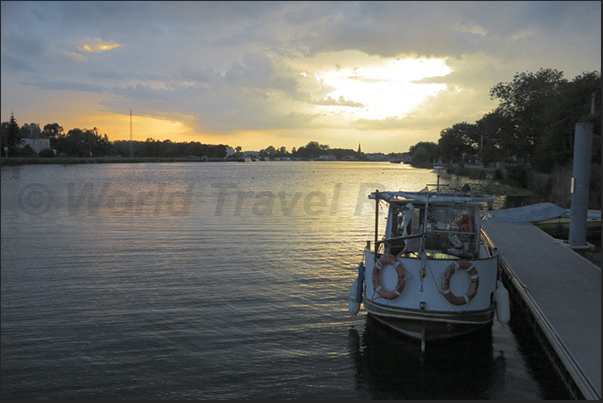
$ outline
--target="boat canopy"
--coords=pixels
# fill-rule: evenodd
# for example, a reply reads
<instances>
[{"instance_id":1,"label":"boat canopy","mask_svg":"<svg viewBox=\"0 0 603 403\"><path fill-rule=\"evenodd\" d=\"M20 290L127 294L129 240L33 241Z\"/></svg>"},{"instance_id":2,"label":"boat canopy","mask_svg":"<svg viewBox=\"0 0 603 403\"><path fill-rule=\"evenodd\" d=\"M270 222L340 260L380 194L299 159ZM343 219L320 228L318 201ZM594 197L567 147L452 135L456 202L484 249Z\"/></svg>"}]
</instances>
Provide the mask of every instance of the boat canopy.
<instances>
[{"instance_id":1,"label":"boat canopy","mask_svg":"<svg viewBox=\"0 0 603 403\"><path fill-rule=\"evenodd\" d=\"M386 191L382 192L374 192L369 195L369 199L375 199L378 194L378 198L388 201L394 201L398 197L421 202L466 202L493 202L495 198L486 196L477 196L448 193L434 192L418 192L396 191Z\"/></svg>"},{"instance_id":2,"label":"boat canopy","mask_svg":"<svg viewBox=\"0 0 603 403\"><path fill-rule=\"evenodd\" d=\"M569 218L571 210L560 207L552 203L545 202L526 206L508 209L488 211L482 219L485 220L492 220L510 222L521 222L525 223L530 222L535 222L548 220L556 218ZM588 218L595 219L601 219L600 211L590 210L588 212Z\"/></svg>"}]
</instances>

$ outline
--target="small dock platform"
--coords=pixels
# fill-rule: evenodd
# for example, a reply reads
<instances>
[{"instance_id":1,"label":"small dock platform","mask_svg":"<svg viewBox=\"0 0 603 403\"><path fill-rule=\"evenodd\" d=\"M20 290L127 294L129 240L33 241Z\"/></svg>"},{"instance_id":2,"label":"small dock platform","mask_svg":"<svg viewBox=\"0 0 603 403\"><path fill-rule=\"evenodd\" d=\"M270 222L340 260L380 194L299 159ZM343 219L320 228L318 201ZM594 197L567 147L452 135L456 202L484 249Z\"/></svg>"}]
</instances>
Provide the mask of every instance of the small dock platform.
<instances>
[{"instance_id":1,"label":"small dock platform","mask_svg":"<svg viewBox=\"0 0 603 403\"><path fill-rule=\"evenodd\" d=\"M484 231L501 253L500 264L504 273L515 290L509 290L511 295L519 295L531 313L533 322L537 323L565 370L565 374L560 374L564 379L569 375L580 392L576 397L591 400L601 400L601 268L583 257L571 249L561 241L552 237L531 224L487 220L482 222Z\"/></svg>"}]
</instances>

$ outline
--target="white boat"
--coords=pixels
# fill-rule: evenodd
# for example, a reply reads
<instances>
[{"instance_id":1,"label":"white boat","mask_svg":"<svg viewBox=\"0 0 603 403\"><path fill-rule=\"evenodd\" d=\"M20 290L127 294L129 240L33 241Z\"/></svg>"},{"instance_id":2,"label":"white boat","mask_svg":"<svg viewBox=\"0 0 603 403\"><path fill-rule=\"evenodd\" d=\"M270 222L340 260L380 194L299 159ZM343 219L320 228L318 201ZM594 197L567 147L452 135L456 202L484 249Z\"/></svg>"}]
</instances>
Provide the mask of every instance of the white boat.
<instances>
[{"instance_id":1,"label":"white boat","mask_svg":"<svg viewBox=\"0 0 603 403\"><path fill-rule=\"evenodd\" d=\"M510 319L509 294L500 281L497 251L488 240L481 228L480 210L483 202L491 202L492 198L471 196L464 193L446 193L425 191L418 192L388 191L370 193L369 198L376 200L375 219L375 236L373 242L367 242L363 262L359 263L358 276L350 289L349 304L350 313L355 316L359 311L361 301L369 315L403 334L421 340L421 347L424 351L426 341L458 336L492 325L495 314L501 323L506 324ZM379 228L379 205L387 207L387 222L385 228Z\"/></svg>"},{"instance_id":2,"label":"white boat","mask_svg":"<svg viewBox=\"0 0 603 403\"><path fill-rule=\"evenodd\" d=\"M558 238L568 238L571 219L571 209L566 209L549 202L545 202L514 208L489 211L483 217L484 220L491 220L524 223L531 223L551 235ZM601 239L601 210L587 210L586 223L586 230L587 238Z\"/></svg>"}]
</instances>

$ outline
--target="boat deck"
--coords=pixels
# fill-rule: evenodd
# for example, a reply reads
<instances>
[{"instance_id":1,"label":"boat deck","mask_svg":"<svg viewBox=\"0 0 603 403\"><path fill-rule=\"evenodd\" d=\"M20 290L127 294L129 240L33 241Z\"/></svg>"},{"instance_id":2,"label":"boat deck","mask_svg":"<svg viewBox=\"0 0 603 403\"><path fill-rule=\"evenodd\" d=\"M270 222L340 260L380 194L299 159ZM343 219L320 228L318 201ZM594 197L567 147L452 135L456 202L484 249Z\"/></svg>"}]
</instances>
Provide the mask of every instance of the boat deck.
<instances>
[{"instance_id":1,"label":"boat deck","mask_svg":"<svg viewBox=\"0 0 603 403\"><path fill-rule=\"evenodd\" d=\"M556 239L530 224L486 220L482 222L484 231L501 253L501 264L554 350L584 397L590 400L601 400L601 268L584 258Z\"/></svg>"}]
</instances>

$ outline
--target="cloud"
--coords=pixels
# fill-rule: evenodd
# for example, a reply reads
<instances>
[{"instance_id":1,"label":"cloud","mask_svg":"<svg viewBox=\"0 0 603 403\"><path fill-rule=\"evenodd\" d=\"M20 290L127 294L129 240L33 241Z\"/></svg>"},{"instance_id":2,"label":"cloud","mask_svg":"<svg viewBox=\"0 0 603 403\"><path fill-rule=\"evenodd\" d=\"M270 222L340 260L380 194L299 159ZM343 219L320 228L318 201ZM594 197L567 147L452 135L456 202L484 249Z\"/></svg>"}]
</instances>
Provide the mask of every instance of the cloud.
<instances>
[{"instance_id":1,"label":"cloud","mask_svg":"<svg viewBox=\"0 0 603 403\"><path fill-rule=\"evenodd\" d=\"M358 102L348 101L345 100L344 96L340 96L338 100L335 100L330 97L325 98L327 99L323 99L316 101L310 103L312 103L316 105L335 106L344 106L358 108L362 108L366 105Z\"/></svg>"},{"instance_id":2,"label":"cloud","mask_svg":"<svg viewBox=\"0 0 603 403\"><path fill-rule=\"evenodd\" d=\"M453 24L453 30L455 30L459 32L466 32L477 35L481 36L485 36L488 32L486 29L478 25L473 25L469 26L465 25L458 23L460 24Z\"/></svg>"},{"instance_id":3,"label":"cloud","mask_svg":"<svg viewBox=\"0 0 603 403\"><path fill-rule=\"evenodd\" d=\"M79 50L87 52L101 52L111 50L120 46L121 45L112 41L107 41L97 38L92 43L88 43L83 45L78 48Z\"/></svg>"},{"instance_id":4,"label":"cloud","mask_svg":"<svg viewBox=\"0 0 603 403\"><path fill-rule=\"evenodd\" d=\"M130 109L146 115L196 120L200 131L222 134L249 130L309 131L318 128L333 132L349 128L366 133L372 129L384 131L424 130L435 134L457 120L471 122L495 106L487 91L499 82L510 81L516 72L535 71L542 67L560 69L569 79L585 71L600 70L601 56L601 2L580 1L562 2L1 2L1 66L3 83L21 83L27 91L11 92L16 85L2 87L2 119L16 102L26 106L28 97L53 103L53 91L75 91L98 95L96 103L107 112L121 113ZM448 74L414 80L412 85L443 84L447 87L408 111L379 119L357 119L362 110L374 105L360 94L340 92L336 85L342 84L380 88L396 78L350 73L355 66L362 73L390 60L410 59L443 60L452 71ZM343 81L325 81L326 73L339 70ZM391 104L402 111L403 96Z\"/></svg>"},{"instance_id":5,"label":"cloud","mask_svg":"<svg viewBox=\"0 0 603 403\"><path fill-rule=\"evenodd\" d=\"M41 82L23 82L20 84L31 86L50 91L71 91L86 92L97 93L101 94L106 92L105 88L101 86L92 84L66 81L45 81Z\"/></svg>"}]
</instances>

